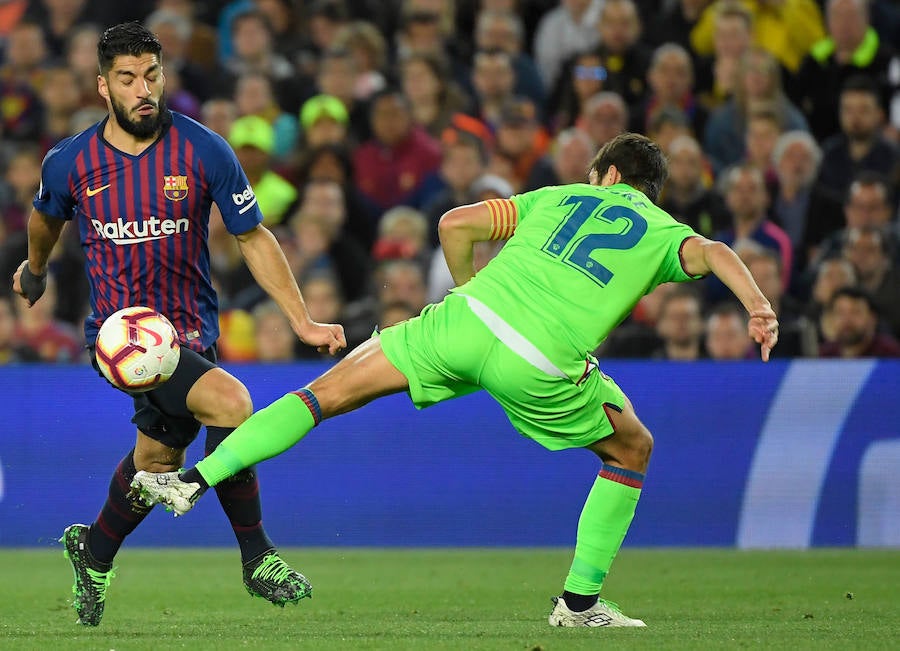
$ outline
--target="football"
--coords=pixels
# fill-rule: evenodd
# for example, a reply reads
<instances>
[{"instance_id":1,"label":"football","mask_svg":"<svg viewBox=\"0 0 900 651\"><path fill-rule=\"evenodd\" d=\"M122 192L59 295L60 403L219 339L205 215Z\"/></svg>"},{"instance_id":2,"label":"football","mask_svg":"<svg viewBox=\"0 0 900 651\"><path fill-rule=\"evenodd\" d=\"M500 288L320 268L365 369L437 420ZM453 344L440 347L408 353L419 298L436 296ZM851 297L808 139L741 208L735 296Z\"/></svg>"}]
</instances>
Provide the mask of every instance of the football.
<instances>
[{"instance_id":1,"label":"football","mask_svg":"<svg viewBox=\"0 0 900 651\"><path fill-rule=\"evenodd\" d=\"M142 392L151 390L170 378L179 363L180 351L175 328L166 317L148 307L132 306L115 312L103 322L96 340L96 361L103 375L116 387L131 392Z\"/></svg>"}]
</instances>

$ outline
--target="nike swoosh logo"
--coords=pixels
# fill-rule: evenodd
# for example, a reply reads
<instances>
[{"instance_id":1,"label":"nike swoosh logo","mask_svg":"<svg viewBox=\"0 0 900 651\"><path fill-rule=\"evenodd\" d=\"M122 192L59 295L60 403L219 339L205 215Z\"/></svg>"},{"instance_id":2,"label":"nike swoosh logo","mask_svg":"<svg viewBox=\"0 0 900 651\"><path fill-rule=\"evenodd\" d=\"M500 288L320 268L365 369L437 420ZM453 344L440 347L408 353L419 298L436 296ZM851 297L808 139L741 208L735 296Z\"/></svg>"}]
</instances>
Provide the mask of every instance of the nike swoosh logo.
<instances>
[{"instance_id":1,"label":"nike swoosh logo","mask_svg":"<svg viewBox=\"0 0 900 651\"><path fill-rule=\"evenodd\" d=\"M111 184L107 184L93 189L89 187L86 188L86 194L89 198L109 188Z\"/></svg>"}]
</instances>

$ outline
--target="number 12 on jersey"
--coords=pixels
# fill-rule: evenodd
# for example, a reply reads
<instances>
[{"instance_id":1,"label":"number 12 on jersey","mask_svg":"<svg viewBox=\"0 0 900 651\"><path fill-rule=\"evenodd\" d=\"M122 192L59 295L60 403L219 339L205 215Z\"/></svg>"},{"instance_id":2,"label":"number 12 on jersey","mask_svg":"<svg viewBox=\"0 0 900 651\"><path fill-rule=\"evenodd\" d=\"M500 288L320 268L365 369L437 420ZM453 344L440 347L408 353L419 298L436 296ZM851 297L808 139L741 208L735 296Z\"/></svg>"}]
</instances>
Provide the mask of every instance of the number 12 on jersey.
<instances>
[{"instance_id":1,"label":"number 12 on jersey","mask_svg":"<svg viewBox=\"0 0 900 651\"><path fill-rule=\"evenodd\" d=\"M605 200L595 196L574 195L566 198L558 205L563 206L575 205L555 230L552 236L543 247L544 251L583 272L600 285L605 287L611 280L615 274L591 256L596 250L626 250L635 246L648 230L647 221L633 209L622 205L613 205L603 210L599 210ZM576 238L579 229L591 218L598 219L609 224L617 224L620 231L611 233L588 233Z\"/></svg>"}]
</instances>

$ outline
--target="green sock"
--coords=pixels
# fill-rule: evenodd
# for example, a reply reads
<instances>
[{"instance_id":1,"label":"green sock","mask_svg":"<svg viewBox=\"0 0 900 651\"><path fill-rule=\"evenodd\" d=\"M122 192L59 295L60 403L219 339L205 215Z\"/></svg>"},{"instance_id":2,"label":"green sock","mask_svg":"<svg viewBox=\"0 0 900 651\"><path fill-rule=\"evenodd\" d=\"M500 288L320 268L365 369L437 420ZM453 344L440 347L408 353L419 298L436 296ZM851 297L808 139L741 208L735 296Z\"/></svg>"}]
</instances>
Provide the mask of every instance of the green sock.
<instances>
[{"instance_id":1,"label":"green sock","mask_svg":"<svg viewBox=\"0 0 900 651\"><path fill-rule=\"evenodd\" d=\"M284 452L298 442L316 425L321 421L321 412L315 396L306 388L284 396L265 408L255 413L221 442L211 454L197 464L196 468L211 487L245 468Z\"/></svg>"},{"instance_id":2,"label":"green sock","mask_svg":"<svg viewBox=\"0 0 900 651\"><path fill-rule=\"evenodd\" d=\"M612 466L604 465L596 479L584 505L578 524L576 547L573 561L564 585L566 591L582 595L594 595L600 592L603 582L631 524L640 495L644 477L641 473Z\"/></svg>"}]
</instances>

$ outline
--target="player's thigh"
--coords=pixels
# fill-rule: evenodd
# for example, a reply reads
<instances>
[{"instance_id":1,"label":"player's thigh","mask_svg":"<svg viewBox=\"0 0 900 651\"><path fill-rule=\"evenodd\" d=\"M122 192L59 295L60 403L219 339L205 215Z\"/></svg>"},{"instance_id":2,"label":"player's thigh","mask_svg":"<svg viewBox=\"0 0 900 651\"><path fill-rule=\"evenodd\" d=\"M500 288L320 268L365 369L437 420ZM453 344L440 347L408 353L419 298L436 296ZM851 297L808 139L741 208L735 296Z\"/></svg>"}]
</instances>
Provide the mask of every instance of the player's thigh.
<instances>
[{"instance_id":1,"label":"player's thigh","mask_svg":"<svg viewBox=\"0 0 900 651\"><path fill-rule=\"evenodd\" d=\"M609 414L623 410L627 397L613 380L595 368L582 382L577 383L568 378L551 375L535 367L507 347L501 345L492 353L484 369L482 385L502 407L516 430L551 450L586 447L615 432Z\"/></svg>"},{"instance_id":2,"label":"player's thigh","mask_svg":"<svg viewBox=\"0 0 900 651\"><path fill-rule=\"evenodd\" d=\"M463 297L451 294L440 303L427 306L419 316L386 329L380 335L382 350L387 358L407 379L410 396L416 406L423 408L442 401L477 391L479 387L478 380L488 352L498 341L490 331L472 312Z\"/></svg>"},{"instance_id":3,"label":"player's thigh","mask_svg":"<svg viewBox=\"0 0 900 651\"><path fill-rule=\"evenodd\" d=\"M324 419L353 410L379 397L399 392L408 388L407 378L384 355L379 337L373 337L357 347L337 364L311 383L308 388L315 394Z\"/></svg>"}]
</instances>

